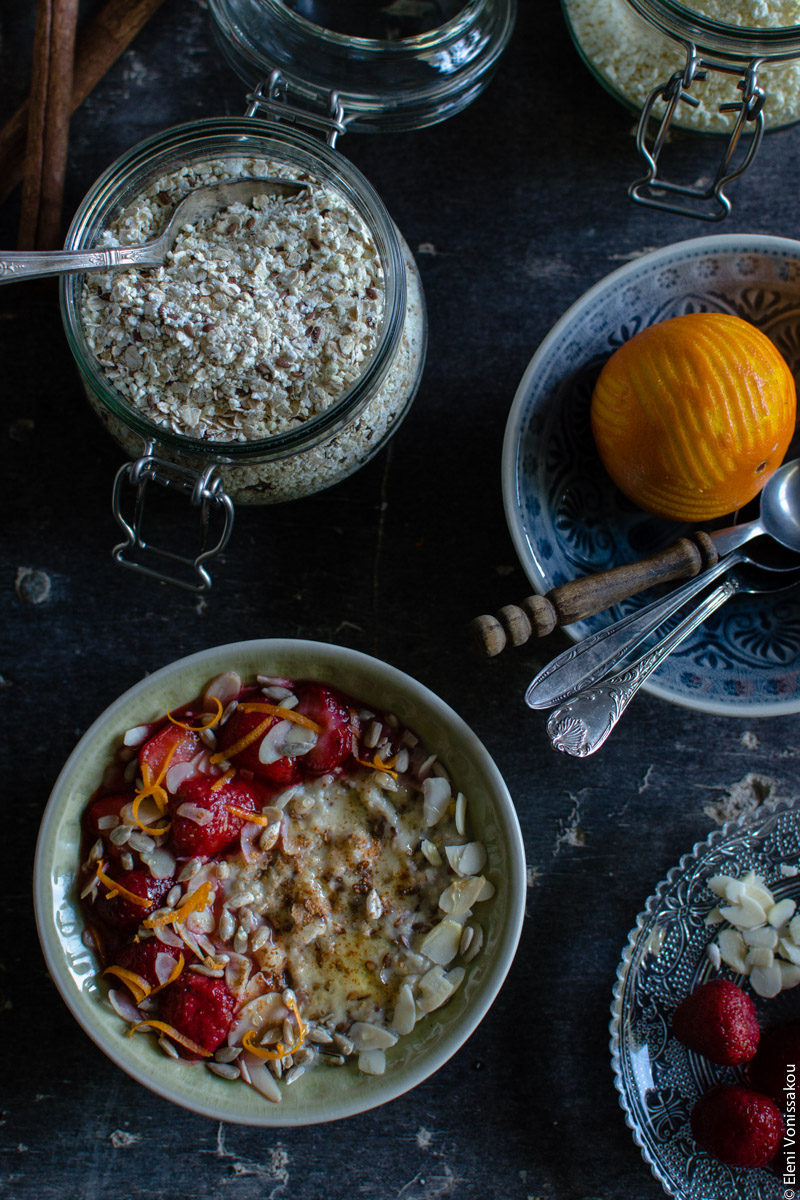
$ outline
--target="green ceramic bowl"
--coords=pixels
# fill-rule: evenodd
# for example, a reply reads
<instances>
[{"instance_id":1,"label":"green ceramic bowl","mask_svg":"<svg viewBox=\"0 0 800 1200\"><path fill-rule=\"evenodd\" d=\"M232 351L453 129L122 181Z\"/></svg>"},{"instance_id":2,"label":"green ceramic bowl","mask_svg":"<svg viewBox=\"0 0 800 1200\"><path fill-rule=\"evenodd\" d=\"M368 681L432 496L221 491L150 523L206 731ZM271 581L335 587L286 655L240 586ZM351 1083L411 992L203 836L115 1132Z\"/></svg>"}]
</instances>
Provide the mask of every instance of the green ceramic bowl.
<instances>
[{"instance_id":1,"label":"green ceramic bowl","mask_svg":"<svg viewBox=\"0 0 800 1200\"><path fill-rule=\"evenodd\" d=\"M526 894L524 851L516 813L503 779L479 739L449 706L414 679L378 660L343 647L303 640L256 640L212 648L170 664L134 686L104 712L81 739L60 774L45 811L37 845L34 878L34 899L39 935L49 971L74 1017L109 1058L144 1086L179 1105L216 1119L258 1126L287 1126L317 1123L353 1115L396 1098L422 1081L448 1060L475 1029L491 1005L512 962L520 934ZM247 678L259 673L321 679L374 707L395 712L446 765L455 785L468 796L470 832L487 846L489 861L485 873L497 889L494 897L480 906L485 942L480 954L468 965L466 979L448 1004L421 1020L413 1031L388 1052L384 1076L361 1075L353 1063L339 1068L318 1067L283 1089L283 1103L273 1104L242 1082L222 1080L199 1066L164 1057L151 1036L128 1037L125 1024L105 1002L105 985L97 979L95 958L82 942L83 919L76 891L81 814L126 729L151 719L199 693L206 682L228 668Z\"/></svg>"}]
</instances>

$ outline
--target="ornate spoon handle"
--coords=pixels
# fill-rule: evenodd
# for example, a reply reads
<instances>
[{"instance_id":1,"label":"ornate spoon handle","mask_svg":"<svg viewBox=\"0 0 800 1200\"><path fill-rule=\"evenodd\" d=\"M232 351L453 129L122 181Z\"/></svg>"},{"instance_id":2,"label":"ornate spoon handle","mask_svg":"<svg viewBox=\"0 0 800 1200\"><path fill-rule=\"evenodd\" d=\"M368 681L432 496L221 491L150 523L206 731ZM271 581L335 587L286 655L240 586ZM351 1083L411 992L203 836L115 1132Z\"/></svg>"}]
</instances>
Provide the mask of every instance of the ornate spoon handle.
<instances>
[{"instance_id":1,"label":"ornate spoon handle","mask_svg":"<svg viewBox=\"0 0 800 1200\"><path fill-rule=\"evenodd\" d=\"M526 703L534 709L553 707L584 689L610 671L629 655L640 643L681 607L715 580L741 561L742 553L734 551L714 566L657 601L586 637L560 654L538 673L528 687L525 697Z\"/></svg>"},{"instance_id":2,"label":"ornate spoon handle","mask_svg":"<svg viewBox=\"0 0 800 1200\"><path fill-rule=\"evenodd\" d=\"M640 687L661 662L710 615L738 590L736 579L729 579L711 593L648 653L629 667L579 693L552 713L547 721L547 730L553 747L576 757L585 757L595 752L606 740Z\"/></svg>"},{"instance_id":3,"label":"ornate spoon handle","mask_svg":"<svg viewBox=\"0 0 800 1200\"><path fill-rule=\"evenodd\" d=\"M70 273L129 265L148 266L158 265L163 260L164 252L159 244L150 243L145 246L113 248L83 251L46 251L42 252L0 251L0 284L64 273Z\"/></svg>"}]
</instances>

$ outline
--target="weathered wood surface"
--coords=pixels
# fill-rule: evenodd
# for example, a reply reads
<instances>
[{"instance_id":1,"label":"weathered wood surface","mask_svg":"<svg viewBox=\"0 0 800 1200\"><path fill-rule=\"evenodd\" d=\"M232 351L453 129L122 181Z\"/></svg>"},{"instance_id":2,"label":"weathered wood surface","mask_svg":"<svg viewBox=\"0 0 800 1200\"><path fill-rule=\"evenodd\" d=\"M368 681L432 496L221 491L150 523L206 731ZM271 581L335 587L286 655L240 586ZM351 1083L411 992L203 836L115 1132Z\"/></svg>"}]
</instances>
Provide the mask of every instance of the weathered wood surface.
<instances>
[{"instance_id":1,"label":"weathered wood surface","mask_svg":"<svg viewBox=\"0 0 800 1200\"><path fill-rule=\"evenodd\" d=\"M358 474L328 493L284 508L243 510L209 598L199 600L128 573L112 563L111 483L122 456L95 421L84 399L62 332L54 285L0 288L2 431L2 698L5 730L0 1013L4 1053L0 1192L10 1200L252 1198L526 1200L655 1200L662 1193L644 1165L617 1106L608 1056L609 1001L619 955L638 911L655 885L736 798L797 791L798 718L740 721L698 715L641 694L604 750L585 762L556 755L547 744L543 719L521 703L526 682L566 641L560 631L489 661L470 652L464 631L470 618L530 592L506 530L500 495L500 452L505 420L518 381L537 344L567 306L605 273L646 249L709 232L694 222L635 209L624 192L636 169L631 120L592 80L571 45L557 5L523 2L514 41L491 88L468 112L431 130L390 136L348 136L341 147L377 187L419 260L430 309L430 358L416 405L388 449ZM529 865L528 913L518 957L492 1012L464 1048L435 1077L390 1106L329 1127L266 1132L209 1122L156 1099L108 1062L76 1025L47 976L36 938L29 887L37 828L52 783L78 737L105 706L146 672L205 645L271 635L321 638L372 652L420 678L456 708L484 740L506 778L520 813ZM244 87L220 59L203 6L191 0L169 0L73 119L65 215L109 162L139 139L180 120L242 111ZM755 173L738 184L728 230L797 236L800 127L766 138ZM34 7L24 0L5 0L0 17L1 120L26 96ZM14 246L17 195L0 208L2 245ZM682 145L688 177L705 172L705 142ZM25 569L44 573L50 592L38 604L25 584Z\"/></svg>"}]
</instances>

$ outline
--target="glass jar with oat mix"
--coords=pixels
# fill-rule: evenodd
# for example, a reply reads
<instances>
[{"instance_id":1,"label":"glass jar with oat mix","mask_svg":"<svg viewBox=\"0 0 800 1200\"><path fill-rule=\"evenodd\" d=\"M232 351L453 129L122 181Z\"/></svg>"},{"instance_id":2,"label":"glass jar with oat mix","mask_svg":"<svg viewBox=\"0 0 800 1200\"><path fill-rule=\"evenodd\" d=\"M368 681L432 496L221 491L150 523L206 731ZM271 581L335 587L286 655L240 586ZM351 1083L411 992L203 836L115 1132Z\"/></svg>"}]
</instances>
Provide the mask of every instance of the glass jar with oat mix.
<instances>
[{"instance_id":1,"label":"glass jar with oat mix","mask_svg":"<svg viewBox=\"0 0 800 1200\"><path fill-rule=\"evenodd\" d=\"M264 0L243 7L232 0L224 6L229 18L269 12L305 34L315 52L297 60L313 72L313 86L262 57L253 71L272 69L249 97L248 113L240 118L210 118L166 130L132 148L107 170L82 202L67 236L67 250L137 246L157 236L179 200L195 188L238 179L265 180L264 192L182 229L163 267L90 272L61 279L62 316L90 405L131 460L116 474L113 511L126 536L113 553L126 566L197 591L211 586L206 562L225 547L232 528L234 504L272 504L302 497L337 483L369 460L395 432L414 399L423 370L427 335L424 298L414 258L376 191L335 145L349 128L411 128L441 119L470 102L486 83L513 25L516 0L473 0L439 26L420 35L402 36L403 9L398 9L399 41L383 41L327 31L295 11L309 6ZM145 499L155 484L186 494L199 511L199 543L193 550L156 548L144 534ZM355 90L346 94L327 84L348 66L348 56L372 63L366 76L344 75ZM407 11L448 10L448 0L422 1ZM274 180L299 184L295 195L271 194ZM365 6L355 3L330 9L355 19ZM243 60L231 52L231 60L247 75Z\"/></svg>"},{"instance_id":2,"label":"glass jar with oat mix","mask_svg":"<svg viewBox=\"0 0 800 1200\"><path fill-rule=\"evenodd\" d=\"M794 0L579 0L561 0L564 14L576 48L597 79L615 98L640 113L636 142L647 172L628 189L632 199L648 206L712 221L723 219L732 207L724 189L751 164L765 129L776 129L800 121L800 2ZM659 161L669 129L722 135L725 139L721 159L710 182L686 185L671 182L658 173Z\"/></svg>"}]
</instances>

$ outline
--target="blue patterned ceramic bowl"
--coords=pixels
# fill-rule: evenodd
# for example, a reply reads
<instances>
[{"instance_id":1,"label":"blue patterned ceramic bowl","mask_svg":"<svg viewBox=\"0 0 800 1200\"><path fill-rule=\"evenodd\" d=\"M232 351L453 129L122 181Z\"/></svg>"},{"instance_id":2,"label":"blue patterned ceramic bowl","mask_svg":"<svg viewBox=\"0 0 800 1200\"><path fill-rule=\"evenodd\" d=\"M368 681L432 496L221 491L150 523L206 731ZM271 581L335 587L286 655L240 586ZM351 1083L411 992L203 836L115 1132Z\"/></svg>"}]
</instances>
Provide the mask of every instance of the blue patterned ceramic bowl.
<instances>
[{"instance_id":1,"label":"blue patterned ceramic bowl","mask_svg":"<svg viewBox=\"0 0 800 1200\"><path fill-rule=\"evenodd\" d=\"M766 1169L740 1169L722 1164L696 1145L690 1129L690 1112L697 1098L718 1082L743 1082L743 1070L717 1066L678 1043L670 1034L671 1016L678 1004L701 983L716 975L704 951L721 927L705 925L705 919L718 900L707 885L710 878L719 873L741 876L751 869L764 878L776 898L800 900L800 876L784 877L781 866L796 867L800 858L800 812L795 804L749 814L713 832L706 842L697 844L668 875L647 902L630 935L618 971L611 1010L611 1056L620 1102L635 1141L655 1177L674 1200L792 1200L797 1190L785 1190L779 1176ZM752 993L762 1026L797 1019L800 995L795 988L766 1001ZM723 967L723 974L748 988L741 978Z\"/></svg>"},{"instance_id":2,"label":"blue patterned ceramic bowl","mask_svg":"<svg viewBox=\"0 0 800 1200\"><path fill-rule=\"evenodd\" d=\"M590 427L590 400L596 376L610 353L642 328L674 316L697 311L719 311L735 314L757 325L775 342L797 377L800 372L800 241L755 235L722 235L683 241L635 259L596 284L563 315L535 354L521 382L509 416L503 452L503 487L507 520L520 560L535 590L542 594L566 580L636 560L665 546L687 530L639 510L619 492L606 473L595 448ZM707 712L748 717L800 711L800 589L786 594L734 597L666 660L646 686L662 698ZM651 591L566 630L576 640L650 601L655 594ZM797 435L787 457L798 455L800 439Z\"/></svg>"}]
</instances>

